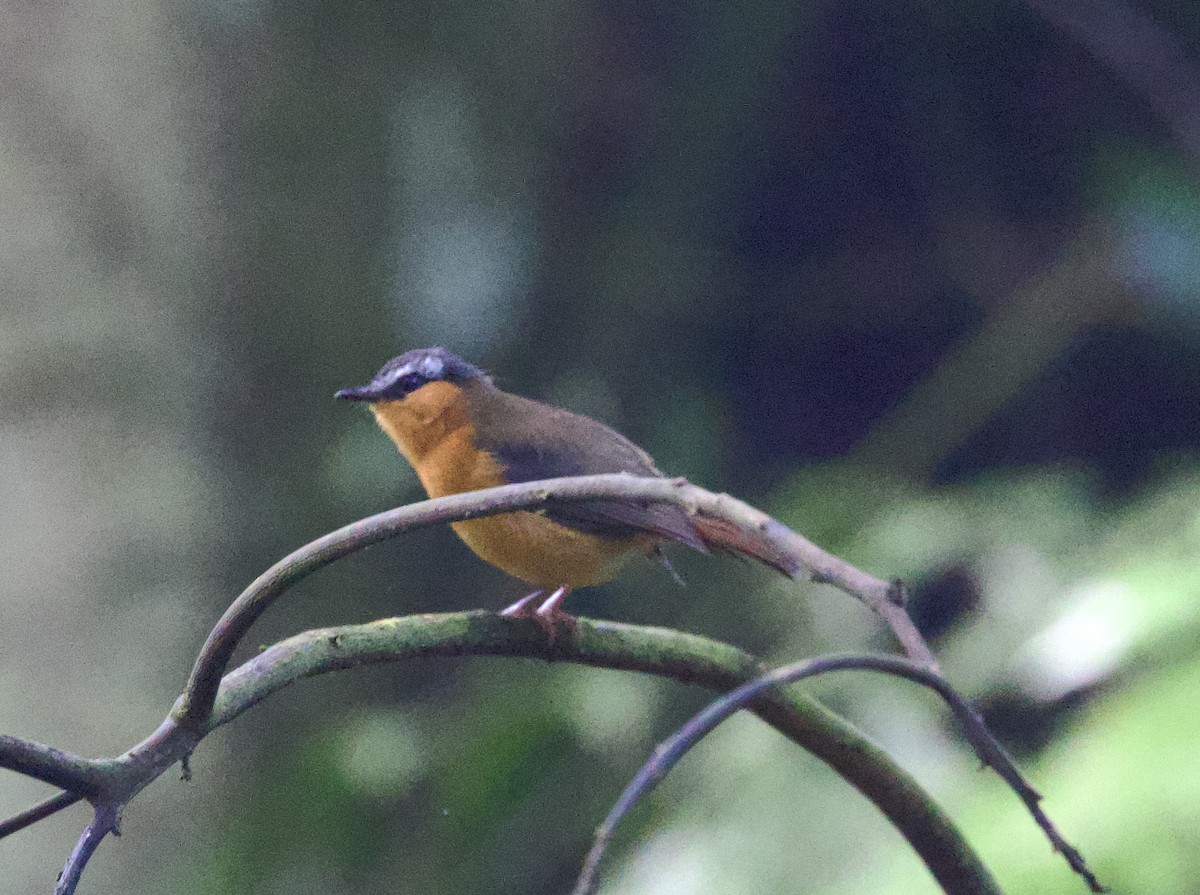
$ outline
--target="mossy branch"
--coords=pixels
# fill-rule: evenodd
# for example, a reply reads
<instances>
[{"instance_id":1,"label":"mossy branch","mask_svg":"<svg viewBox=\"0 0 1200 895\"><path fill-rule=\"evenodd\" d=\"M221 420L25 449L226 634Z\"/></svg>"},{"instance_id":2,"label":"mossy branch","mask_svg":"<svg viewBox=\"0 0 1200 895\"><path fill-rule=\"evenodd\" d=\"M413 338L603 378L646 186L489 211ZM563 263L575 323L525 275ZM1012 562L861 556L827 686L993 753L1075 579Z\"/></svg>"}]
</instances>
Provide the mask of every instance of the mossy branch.
<instances>
[{"instance_id":1,"label":"mossy branch","mask_svg":"<svg viewBox=\"0 0 1200 895\"><path fill-rule=\"evenodd\" d=\"M387 618L372 623L310 631L278 643L225 677L207 729L225 724L270 695L303 677L362 665L441 656L515 656L647 673L723 693L755 680L769 670L760 660L731 645L674 630L637 626L579 618L573 636L560 636L550 648L541 629L531 621L504 619L494 612L477 612ZM860 731L795 687L781 687L761 693L747 708L832 768L876 806L912 846L947 893L955 895L996 895L1001 891L981 861L944 812L908 773Z\"/></svg>"},{"instance_id":2,"label":"mossy branch","mask_svg":"<svg viewBox=\"0 0 1200 895\"><path fill-rule=\"evenodd\" d=\"M860 599L885 619L910 657L923 668L936 669L936 662L906 614L899 584L872 577L820 548L759 511L725 495L715 495L684 481L608 475L519 484L422 502L373 516L319 538L272 566L228 608L206 641L184 692L159 730L116 759L85 759L11 737L0 741L0 766L59 784L65 792L0 825L9 833L86 797L96 810L59 880L58 895L72 895L86 862L104 836L115 831L122 807L171 766L186 759L205 735L286 685L307 676L369 663L405 661L423 656L484 655L523 656L645 672L724 692L758 678L767 670L759 661L733 647L680 632L580 620L574 632L550 645L537 624L484 612L412 617L307 632L277 644L225 676L228 661L255 620L293 584L344 555L418 527L562 502L602 499L670 503L759 532L809 572L812 580L830 583ZM821 759L874 803L907 839L948 894L997 893L996 884L953 824L923 790L884 753L847 723L789 687L760 693L749 709Z\"/></svg>"},{"instance_id":3,"label":"mossy branch","mask_svg":"<svg viewBox=\"0 0 1200 895\"><path fill-rule=\"evenodd\" d=\"M813 581L828 583L861 600L886 621L911 659L936 671L936 661L903 607L903 590L896 581L885 581L866 573L821 548L760 511L727 495L711 493L682 479L663 479L623 474L610 474L553 479L503 486L419 502L362 519L315 540L276 563L246 588L219 620L198 656L176 717L180 724L198 730L204 728L221 678L238 644L258 617L293 584L338 559L370 545L422 527L555 504L594 500L634 501L672 504L755 531L774 542L779 551L807 570Z\"/></svg>"},{"instance_id":4,"label":"mossy branch","mask_svg":"<svg viewBox=\"0 0 1200 895\"><path fill-rule=\"evenodd\" d=\"M730 645L678 631L580 619L573 636L560 636L550 648L543 631L530 620L501 618L497 613L477 611L439 615L418 615L309 631L275 644L224 677L205 727L197 732L168 719L155 734L117 759L93 762L108 782L106 797L92 800L98 809L60 882L59 895L72 893L83 865L105 833L113 831L120 807L175 763L187 758L201 739L283 688L309 676L371 664L403 662L428 657L475 656L510 656L648 673L723 693L758 678L769 669L760 660ZM863 734L796 688L782 688L761 694L749 707L752 712L822 760L879 808L922 858L945 892L955 895L996 895L1000 889L965 839L942 810L911 777ZM0 766L11 766L0 750Z\"/></svg>"}]
</instances>

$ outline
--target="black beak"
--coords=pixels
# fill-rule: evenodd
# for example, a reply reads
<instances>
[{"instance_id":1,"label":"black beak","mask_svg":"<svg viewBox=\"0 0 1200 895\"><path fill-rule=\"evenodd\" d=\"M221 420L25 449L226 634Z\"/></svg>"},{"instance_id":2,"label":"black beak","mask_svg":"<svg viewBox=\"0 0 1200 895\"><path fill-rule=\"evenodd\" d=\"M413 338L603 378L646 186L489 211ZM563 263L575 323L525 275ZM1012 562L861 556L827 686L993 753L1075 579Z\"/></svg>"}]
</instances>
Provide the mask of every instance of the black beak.
<instances>
[{"instance_id":1,"label":"black beak","mask_svg":"<svg viewBox=\"0 0 1200 895\"><path fill-rule=\"evenodd\" d=\"M372 384L367 386L355 387L343 389L335 393L334 397L338 400L374 402L379 399L379 392Z\"/></svg>"}]
</instances>

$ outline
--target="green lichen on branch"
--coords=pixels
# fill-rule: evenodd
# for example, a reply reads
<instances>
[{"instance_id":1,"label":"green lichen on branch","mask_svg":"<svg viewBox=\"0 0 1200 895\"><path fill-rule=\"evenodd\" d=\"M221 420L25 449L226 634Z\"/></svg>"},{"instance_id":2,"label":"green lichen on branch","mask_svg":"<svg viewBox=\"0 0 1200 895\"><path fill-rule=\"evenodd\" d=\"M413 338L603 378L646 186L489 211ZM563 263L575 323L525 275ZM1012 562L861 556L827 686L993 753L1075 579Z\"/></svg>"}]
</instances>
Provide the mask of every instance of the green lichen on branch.
<instances>
[{"instance_id":1,"label":"green lichen on branch","mask_svg":"<svg viewBox=\"0 0 1200 895\"><path fill-rule=\"evenodd\" d=\"M574 633L565 633L549 648L543 632L532 622L504 619L494 613L480 611L439 615L421 615L381 620L365 624L309 631L278 643L227 675L218 693L209 729L229 722L270 695L304 677L371 664L450 656L513 656L648 673L723 693L760 676L768 670L758 659L728 644L673 630L580 619ZM993 878L952 822L915 780L864 734L792 685L770 690L752 703L750 710L824 762L876 805L914 848L946 892L958 895L994 895L1000 891Z\"/></svg>"}]
</instances>

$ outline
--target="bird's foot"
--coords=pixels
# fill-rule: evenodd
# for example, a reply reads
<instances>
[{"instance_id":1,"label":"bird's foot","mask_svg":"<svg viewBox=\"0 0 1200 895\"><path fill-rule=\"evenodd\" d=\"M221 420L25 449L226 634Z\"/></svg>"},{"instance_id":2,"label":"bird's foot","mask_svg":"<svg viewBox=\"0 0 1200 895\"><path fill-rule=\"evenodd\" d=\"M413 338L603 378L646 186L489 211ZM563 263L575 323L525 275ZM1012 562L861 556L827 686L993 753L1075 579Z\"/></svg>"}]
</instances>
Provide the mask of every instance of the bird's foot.
<instances>
[{"instance_id":1,"label":"bird's foot","mask_svg":"<svg viewBox=\"0 0 1200 895\"><path fill-rule=\"evenodd\" d=\"M576 617L563 610L560 606L570 592L570 587L563 586L554 591L533 610L533 603L545 593L541 589L530 594L503 610L500 615L510 618L529 618L535 621L546 634L550 644L554 644L560 630L565 629L573 631L578 623Z\"/></svg>"},{"instance_id":2,"label":"bird's foot","mask_svg":"<svg viewBox=\"0 0 1200 895\"><path fill-rule=\"evenodd\" d=\"M565 629L573 633L578 625L576 617L562 609L561 605L570 592L570 588L563 586L554 591L537 609L535 613L535 619L546 633L551 645L553 645L559 631Z\"/></svg>"}]
</instances>

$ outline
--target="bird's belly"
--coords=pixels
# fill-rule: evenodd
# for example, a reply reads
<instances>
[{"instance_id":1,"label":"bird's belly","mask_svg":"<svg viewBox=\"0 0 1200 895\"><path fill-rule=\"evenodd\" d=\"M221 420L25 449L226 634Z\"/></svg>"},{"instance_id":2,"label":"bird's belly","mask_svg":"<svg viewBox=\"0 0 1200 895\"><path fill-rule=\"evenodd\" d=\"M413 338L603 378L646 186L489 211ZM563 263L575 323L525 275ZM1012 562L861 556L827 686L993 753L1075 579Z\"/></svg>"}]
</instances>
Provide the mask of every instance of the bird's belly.
<instances>
[{"instance_id":1,"label":"bird's belly","mask_svg":"<svg viewBox=\"0 0 1200 895\"><path fill-rule=\"evenodd\" d=\"M631 551L648 548L656 539L649 535L618 539L598 537L561 525L534 511L518 511L473 520L450 523L455 532L476 554L512 576L543 588L571 587L579 588L611 580L620 570L623 561ZM507 484L502 468L495 458L475 447L474 432L464 426L452 432L420 457L410 458L429 496L436 497Z\"/></svg>"},{"instance_id":2,"label":"bird's belly","mask_svg":"<svg viewBox=\"0 0 1200 895\"><path fill-rule=\"evenodd\" d=\"M540 587L549 588L564 586L578 588L608 581L618 573L624 561L634 550L647 548L653 539L649 537L610 539L584 533L556 523L536 512L521 511L474 520L452 523L453 529L477 555L513 576Z\"/></svg>"}]
</instances>

